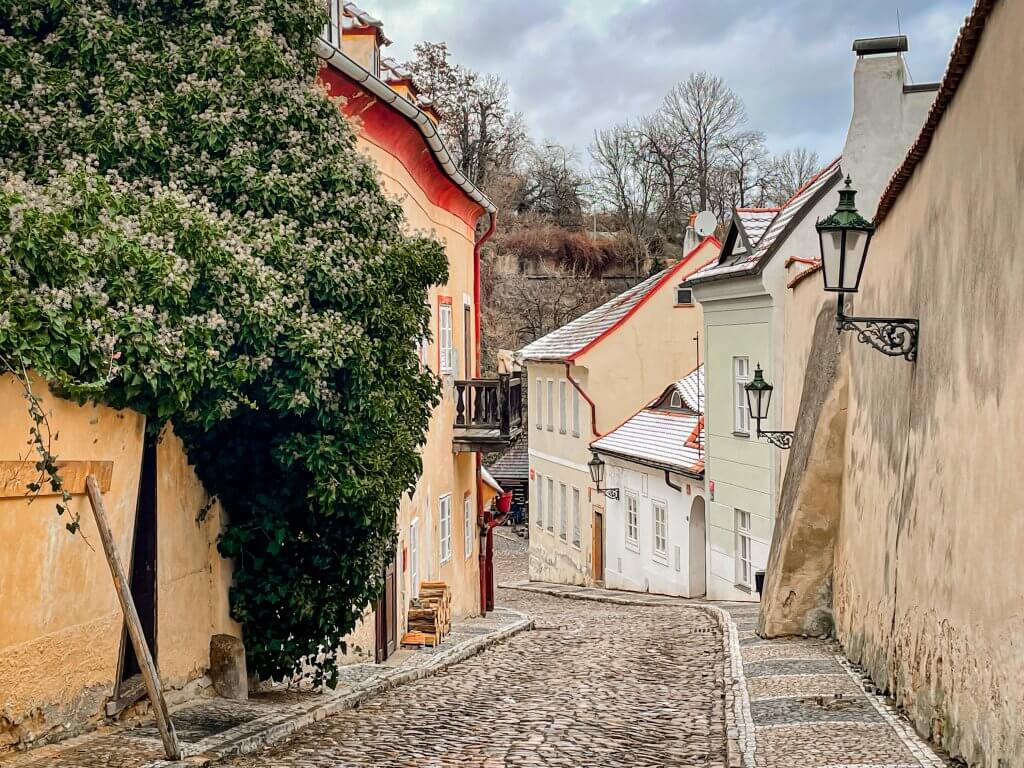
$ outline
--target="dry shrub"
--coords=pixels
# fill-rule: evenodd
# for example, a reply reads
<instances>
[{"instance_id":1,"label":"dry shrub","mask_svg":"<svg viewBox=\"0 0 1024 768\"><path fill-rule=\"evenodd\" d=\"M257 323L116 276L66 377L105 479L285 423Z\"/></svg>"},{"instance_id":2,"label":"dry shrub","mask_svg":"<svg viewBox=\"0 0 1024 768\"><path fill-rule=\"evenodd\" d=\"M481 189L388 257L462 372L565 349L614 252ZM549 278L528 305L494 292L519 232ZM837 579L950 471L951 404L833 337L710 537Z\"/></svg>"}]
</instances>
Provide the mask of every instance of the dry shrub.
<instances>
[{"instance_id":1,"label":"dry shrub","mask_svg":"<svg viewBox=\"0 0 1024 768\"><path fill-rule=\"evenodd\" d=\"M515 254L524 272L544 266L556 266L574 273L584 275L599 275L618 262L620 253L615 240L593 240L584 233L570 231L552 224L541 224L536 226L518 227L502 235L496 245L501 251Z\"/></svg>"}]
</instances>

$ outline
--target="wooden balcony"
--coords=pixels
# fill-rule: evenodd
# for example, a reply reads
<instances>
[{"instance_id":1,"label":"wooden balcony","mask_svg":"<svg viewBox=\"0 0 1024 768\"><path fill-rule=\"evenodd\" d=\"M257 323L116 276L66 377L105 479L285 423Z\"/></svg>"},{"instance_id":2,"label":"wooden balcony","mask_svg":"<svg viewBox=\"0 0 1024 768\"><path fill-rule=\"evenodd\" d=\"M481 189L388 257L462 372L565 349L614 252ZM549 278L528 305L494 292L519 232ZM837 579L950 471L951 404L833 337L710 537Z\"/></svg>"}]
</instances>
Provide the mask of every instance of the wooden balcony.
<instances>
[{"instance_id":1,"label":"wooden balcony","mask_svg":"<svg viewBox=\"0 0 1024 768\"><path fill-rule=\"evenodd\" d=\"M496 379L455 380L456 414L454 428L454 450L460 452L488 452L502 450L516 440L522 432L522 379L517 375L499 374Z\"/></svg>"}]
</instances>

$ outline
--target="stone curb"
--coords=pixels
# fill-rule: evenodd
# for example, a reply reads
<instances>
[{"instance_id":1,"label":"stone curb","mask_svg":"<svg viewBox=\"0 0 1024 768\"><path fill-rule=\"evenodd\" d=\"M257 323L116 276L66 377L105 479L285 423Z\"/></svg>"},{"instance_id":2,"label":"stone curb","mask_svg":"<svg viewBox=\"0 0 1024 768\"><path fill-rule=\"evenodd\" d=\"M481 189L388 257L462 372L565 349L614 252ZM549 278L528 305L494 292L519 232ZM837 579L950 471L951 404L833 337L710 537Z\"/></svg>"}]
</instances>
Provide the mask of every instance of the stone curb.
<instances>
[{"instance_id":1,"label":"stone curb","mask_svg":"<svg viewBox=\"0 0 1024 768\"><path fill-rule=\"evenodd\" d=\"M502 607L503 611L518 617L515 622L485 636L469 638L441 653L426 658L426 663L407 669L397 668L393 674L385 674L341 695L333 696L325 702L314 704L260 728L259 719L188 746L182 761L155 761L145 764L143 768L179 768L209 765L232 757L256 752L314 723L333 715L353 708L370 698L407 683L434 675L481 652L486 649L519 633L534 628L534 619L521 612Z\"/></svg>"},{"instance_id":2,"label":"stone curb","mask_svg":"<svg viewBox=\"0 0 1024 768\"><path fill-rule=\"evenodd\" d=\"M755 751L754 730L739 645L737 628L727 612L710 603L682 598L666 597L653 600L640 600L633 598L585 593L577 591L535 586L528 583L503 583L500 588L573 599L629 606L693 608L703 611L711 616L722 633L724 656L726 742L727 746L727 763L730 768L754 768L754 757Z\"/></svg>"}]
</instances>

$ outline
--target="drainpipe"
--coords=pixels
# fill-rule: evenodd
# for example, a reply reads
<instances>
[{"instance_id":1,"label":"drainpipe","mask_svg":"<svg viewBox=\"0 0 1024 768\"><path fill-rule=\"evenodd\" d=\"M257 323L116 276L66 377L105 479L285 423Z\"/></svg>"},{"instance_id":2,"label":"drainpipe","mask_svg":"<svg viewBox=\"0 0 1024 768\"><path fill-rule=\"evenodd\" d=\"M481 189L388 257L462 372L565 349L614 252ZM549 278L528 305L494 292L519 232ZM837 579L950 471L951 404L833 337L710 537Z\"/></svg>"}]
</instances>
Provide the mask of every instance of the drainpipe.
<instances>
[{"instance_id":1,"label":"drainpipe","mask_svg":"<svg viewBox=\"0 0 1024 768\"><path fill-rule=\"evenodd\" d=\"M666 485L675 490L680 492L683 490L682 486L674 484L671 480L670 476L670 472L667 468L664 471Z\"/></svg>"},{"instance_id":2,"label":"drainpipe","mask_svg":"<svg viewBox=\"0 0 1024 768\"><path fill-rule=\"evenodd\" d=\"M571 362L565 361L566 376L568 380L576 390L585 400L589 404L591 412L591 425L593 436L597 438L603 437L596 427L596 406L592 399L587 394L576 380L571 376Z\"/></svg>"},{"instance_id":3,"label":"drainpipe","mask_svg":"<svg viewBox=\"0 0 1024 768\"><path fill-rule=\"evenodd\" d=\"M488 609L493 606L493 538L490 511L484 511L480 489L482 481L482 458L480 452L475 452L475 463L477 519L481 527L480 538L479 570L480 586L480 615L485 616ZM495 232L497 224L497 212L491 209L488 228L475 244L473 258L474 282L474 329L475 375L479 378L481 371L481 315L480 254L481 248Z\"/></svg>"}]
</instances>

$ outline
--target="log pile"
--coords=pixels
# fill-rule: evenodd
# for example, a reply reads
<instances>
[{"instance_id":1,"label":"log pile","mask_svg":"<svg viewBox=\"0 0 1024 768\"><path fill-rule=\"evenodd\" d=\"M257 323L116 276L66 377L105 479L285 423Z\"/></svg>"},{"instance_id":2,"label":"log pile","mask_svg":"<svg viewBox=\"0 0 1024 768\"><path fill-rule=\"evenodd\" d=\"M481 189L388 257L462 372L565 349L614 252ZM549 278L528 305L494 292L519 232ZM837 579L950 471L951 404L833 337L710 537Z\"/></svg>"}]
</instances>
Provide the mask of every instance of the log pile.
<instances>
[{"instance_id":1,"label":"log pile","mask_svg":"<svg viewBox=\"0 0 1024 768\"><path fill-rule=\"evenodd\" d=\"M419 597L410 601L407 631L402 640L402 646L419 646L428 645L434 647L440 644L443 638L449 634L451 629L451 591L445 582L421 582Z\"/></svg>"}]
</instances>

